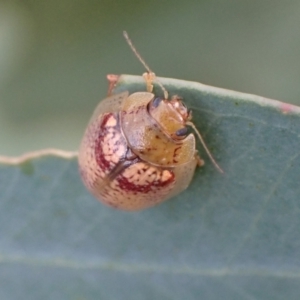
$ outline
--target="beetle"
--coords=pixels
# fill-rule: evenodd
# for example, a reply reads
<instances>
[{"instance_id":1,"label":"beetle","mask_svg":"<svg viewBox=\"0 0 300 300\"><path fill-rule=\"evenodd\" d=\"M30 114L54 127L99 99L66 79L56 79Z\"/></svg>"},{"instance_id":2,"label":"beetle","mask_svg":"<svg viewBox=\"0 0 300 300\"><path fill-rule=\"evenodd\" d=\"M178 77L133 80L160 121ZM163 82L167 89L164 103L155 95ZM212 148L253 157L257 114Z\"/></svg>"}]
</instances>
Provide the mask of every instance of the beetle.
<instances>
[{"instance_id":1,"label":"beetle","mask_svg":"<svg viewBox=\"0 0 300 300\"><path fill-rule=\"evenodd\" d=\"M180 193L188 187L193 177L197 165L202 166L205 162L199 157L196 147L195 137L193 133L188 133L187 126L192 127L215 166L222 172L223 171L214 160L195 125L191 122L192 116L191 110L187 108L180 96L175 95L170 99L167 91L161 83L156 79L155 75L139 54L125 31L124 37L134 53L148 71L143 75L146 85L146 91L135 92L131 94L127 91L115 95L111 95L100 102L91 119L84 134L79 151L79 168L82 179L88 190L98 199L105 204L118 209L130 211L142 210L160 203ZM157 97L153 92L153 83L159 84L165 97ZM117 79L115 76L108 76L110 84L108 93L110 94Z\"/></svg>"}]
</instances>

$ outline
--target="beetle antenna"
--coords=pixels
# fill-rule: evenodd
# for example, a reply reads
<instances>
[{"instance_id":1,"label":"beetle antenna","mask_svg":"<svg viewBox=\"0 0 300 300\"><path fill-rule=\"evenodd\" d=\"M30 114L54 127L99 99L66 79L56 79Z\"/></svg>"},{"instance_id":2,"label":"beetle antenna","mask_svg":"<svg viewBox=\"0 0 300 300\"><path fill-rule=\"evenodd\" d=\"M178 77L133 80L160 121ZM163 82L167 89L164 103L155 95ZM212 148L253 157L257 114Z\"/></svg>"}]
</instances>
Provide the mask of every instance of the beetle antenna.
<instances>
[{"instance_id":1,"label":"beetle antenna","mask_svg":"<svg viewBox=\"0 0 300 300\"><path fill-rule=\"evenodd\" d=\"M193 128L193 129L196 133L201 143L205 150L211 161L214 165L219 171L219 172L223 174L224 172L220 166L218 164L213 157L211 153L207 147L200 133L194 124L195 123L190 122L186 122L186 126L187 125Z\"/></svg>"},{"instance_id":2,"label":"beetle antenna","mask_svg":"<svg viewBox=\"0 0 300 300\"><path fill-rule=\"evenodd\" d=\"M126 31L123 31L123 34L126 41L135 55L143 65L145 68L149 73L153 73L153 72L142 57L141 56L133 44Z\"/></svg>"},{"instance_id":3,"label":"beetle antenna","mask_svg":"<svg viewBox=\"0 0 300 300\"><path fill-rule=\"evenodd\" d=\"M126 31L123 31L123 35L126 41L135 55L145 68L146 69L148 73L153 74L155 77L155 74L150 68L143 58L141 56L133 44ZM157 83L161 88L164 94L165 99L167 100L168 98L168 93L164 86L156 79L155 80Z\"/></svg>"}]
</instances>

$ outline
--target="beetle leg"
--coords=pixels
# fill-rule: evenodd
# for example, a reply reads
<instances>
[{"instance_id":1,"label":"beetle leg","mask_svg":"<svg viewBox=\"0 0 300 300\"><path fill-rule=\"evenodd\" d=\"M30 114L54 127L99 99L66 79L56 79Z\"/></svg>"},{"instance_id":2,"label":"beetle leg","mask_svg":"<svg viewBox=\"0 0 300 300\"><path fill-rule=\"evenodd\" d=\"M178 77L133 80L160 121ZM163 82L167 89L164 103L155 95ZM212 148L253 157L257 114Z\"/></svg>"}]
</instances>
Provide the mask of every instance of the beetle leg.
<instances>
[{"instance_id":1,"label":"beetle leg","mask_svg":"<svg viewBox=\"0 0 300 300\"><path fill-rule=\"evenodd\" d=\"M112 94L112 92L120 76L119 75L109 74L107 75L107 79L109 83L108 89L107 96L111 96Z\"/></svg>"},{"instance_id":2,"label":"beetle leg","mask_svg":"<svg viewBox=\"0 0 300 300\"><path fill-rule=\"evenodd\" d=\"M155 73L151 72L147 72L143 74L143 77L146 82L147 92L148 92L152 93L153 89L153 83L155 80Z\"/></svg>"},{"instance_id":3,"label":"beetle leg","mask_svg":"<svg viewBox=\"0 0 300 300\"><path fill-rule=\"evenodd\" d=\"M197 166L200 167L201 167L205 164L204 159L203 161L197 153L195 156L196 162L197 160Z\"/></svg>"}]
</instances>

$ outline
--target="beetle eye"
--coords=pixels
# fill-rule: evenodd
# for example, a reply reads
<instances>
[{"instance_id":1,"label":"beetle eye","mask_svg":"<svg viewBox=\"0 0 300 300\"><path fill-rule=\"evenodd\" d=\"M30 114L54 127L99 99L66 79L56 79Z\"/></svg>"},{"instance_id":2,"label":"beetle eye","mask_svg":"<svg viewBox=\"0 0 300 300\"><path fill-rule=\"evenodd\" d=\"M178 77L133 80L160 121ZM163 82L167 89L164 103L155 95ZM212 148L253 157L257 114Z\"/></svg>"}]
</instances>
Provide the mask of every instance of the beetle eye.
<instances>
[{"instance_id":1,"label":"beetle eye","mask_svg":"<svg viewBox=\"0 0 300 300\"><path fill-rule=\"evenodd\" d=\"M187 127L183 127L185 128L182 128L178 130L177 130L175 134L177 135L175 136L185 136L186 135L188 131Z\"/></svg>"},{"instance_id":2,"label":"beetle eye","mask_svg":"<svg viewBox=\"0 0 300 300\"><path fill-rule=\"evenodd\" d=\"M158 107L158 106L162 100L163 99L158 97L154 99L152 103L152 104L154 108Z\"/></svg>"}]
</instances>

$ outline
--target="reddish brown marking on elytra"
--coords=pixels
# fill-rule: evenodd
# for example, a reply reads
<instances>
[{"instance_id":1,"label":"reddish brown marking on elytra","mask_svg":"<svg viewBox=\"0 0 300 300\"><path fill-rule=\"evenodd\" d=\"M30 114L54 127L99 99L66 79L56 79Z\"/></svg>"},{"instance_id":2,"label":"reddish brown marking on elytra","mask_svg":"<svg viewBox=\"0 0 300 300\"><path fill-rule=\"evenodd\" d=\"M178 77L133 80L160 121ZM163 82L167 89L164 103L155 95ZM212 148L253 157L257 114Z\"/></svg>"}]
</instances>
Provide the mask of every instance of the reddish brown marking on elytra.
<instances>
[{"instance_id":1,"label":"reddish brown marking on elytra","mask_svg":"<svg viewBox=\"0 0 300 300\"><path fill-rule=\"evenodd\" d=\"M173 157L173 163L177 163L178 161L175 159L178 154L177 152L182 148L181 145L180 146L175 148L174 150Z\"/></svg>"},{"instance_id":2,"label":"reddish brown marking on elytra","mask_svg":"<svg viewBox=\"0 0 300 300\"><path fill-rule=\"evenodd\" d=\"M117 181L120 189L124 191L141 193L146 194L154 191L164 187L174 182L175 178L175 177L174 173L170 171L171 176L167 181L156 180L143 185L139 185L132 182L128 181L128 179L123 176L120 176L116 178Z\"/></svg>"},{"instance_id":3,"label":"reddish brown marking on elytra","mask_svg":"<svg viewBox=\"0 0 300 300\"><path fill-rule=\"evenodd\" d=\"M113 116L115 119L115 115L114 117L113 113L107 113L103 115L103 119L101 120L100 127L103 131L104 129L105 131L107 122L111 116Z\"/></svg>"},{"instance_id":4,"label":"reddish brown marking on elytra","mask_svg":"<svg viewBox=\"0 0 300 300\"><path fill-rule=\"evenodd\" d=\"M105 157L105 153L103 152L104 140L107 135L113 133L113 137L115 134L115 132L119 132L119 119L117 114L109 113L105 113L107 114L104 114L99 125L100 127L99 134L96 140L95 147L95 155L96 161L100 168L104 171L109 171L113 168L115 164L111 161L107 160ZM118 125L114 126L107 126L108 121L111 117L116 119ZM118 146L121 142L122 141L118 141L114 143L115 148L109 150L116 151Z\"/></svg>"}]
</instances>

